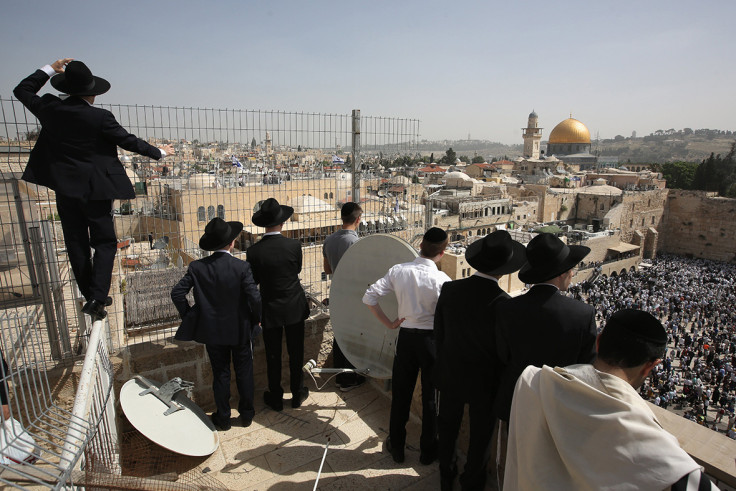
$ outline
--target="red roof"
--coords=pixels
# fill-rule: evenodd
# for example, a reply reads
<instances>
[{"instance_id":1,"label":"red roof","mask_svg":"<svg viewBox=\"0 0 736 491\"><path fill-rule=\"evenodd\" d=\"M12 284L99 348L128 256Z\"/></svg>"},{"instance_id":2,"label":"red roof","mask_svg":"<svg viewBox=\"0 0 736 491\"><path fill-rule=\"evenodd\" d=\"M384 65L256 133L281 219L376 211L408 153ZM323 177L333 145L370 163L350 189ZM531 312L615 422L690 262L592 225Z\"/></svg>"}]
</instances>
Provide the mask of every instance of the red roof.
<instances>
[{"instance_id":1,"label":"red roof","mask_svg":"<svg viewBox=\"0 0 736 491\"><path fill-rule=\"evenodd\" d=\"M430 173L430 172L443 173L446 171L436 165L429 165L429 166L422 168L418 169L419 172Z\"/></svg>"},{"instance_id":2,"label":"red roof","mask_svg":"<svg viewBox=\"0 0 736 491\"><path fill-rule=\"evenodd\" d=\"M476 166L482 169L492 169L493 167L491 164L487 163L483 162L485 163L475 163L470 165L472 166Z\"/></svg>"}]
</instances>

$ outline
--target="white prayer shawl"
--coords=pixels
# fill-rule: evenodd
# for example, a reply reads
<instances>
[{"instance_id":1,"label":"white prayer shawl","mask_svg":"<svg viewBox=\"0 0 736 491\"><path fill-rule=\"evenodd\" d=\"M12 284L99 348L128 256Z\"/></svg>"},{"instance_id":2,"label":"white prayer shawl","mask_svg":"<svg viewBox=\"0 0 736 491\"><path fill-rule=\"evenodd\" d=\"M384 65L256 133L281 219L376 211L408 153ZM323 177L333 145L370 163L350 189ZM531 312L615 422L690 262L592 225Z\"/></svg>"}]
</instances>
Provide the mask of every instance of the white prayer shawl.
<instances>
[{"instance_id":1,"label":"white prayer shawl","mask_svg":"<svg viewBox=\"0 0 736 491\"><path fill-rule=\"evenodd\" d=\"M700 467L679 445L676 438L663 429L648 406L628 383L615 376L598 371L591 365L576 365L565 368L527 367L518 380L512 403L504 484L503 490L663 490Z\"/></svg>"}]
</instances>

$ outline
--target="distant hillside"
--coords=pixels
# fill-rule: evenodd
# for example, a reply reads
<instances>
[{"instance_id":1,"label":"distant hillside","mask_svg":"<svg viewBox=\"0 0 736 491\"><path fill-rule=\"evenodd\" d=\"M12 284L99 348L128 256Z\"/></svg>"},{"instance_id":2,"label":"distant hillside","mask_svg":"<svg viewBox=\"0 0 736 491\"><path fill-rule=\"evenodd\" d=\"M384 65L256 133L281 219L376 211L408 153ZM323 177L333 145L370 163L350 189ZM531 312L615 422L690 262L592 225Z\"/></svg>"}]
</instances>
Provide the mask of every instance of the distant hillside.
<instances>
[{"instance_id":1,"label":"distant hillside","mask_svg":"<svg viewBox=\"0 0 736 491\"><path fill-rule=\"evenodd\" d=\"M456 152L458 156L468 156L472 157L476 154L488 158L493 157L499 159L505 156L509 158L514 158L522 155L523 145L506 145L501 143L484 140L448 140L444 141L420 141L417 146L417 151L427 155L433 152L438 160L445 152L448 148L452 148Z\"/></svg>"},{"instance_id":2,"label":"distant hillside","mask_svg":"<svg viewBox=\"0 0 736 491\"><path fill-rule=\"evenodd\" d=\"M628 138L619 135L612 139L602 140L598 143L593 141L593 151L606 156L619 156L620 162L651 163L661 163L678 161L691 162L700 162L709 157L711 153L726 155L736 138L736 133L729 131L702 129L696 130L686 128L682 130L660 130L644 137Z\"/></svg>"}]
</instances>

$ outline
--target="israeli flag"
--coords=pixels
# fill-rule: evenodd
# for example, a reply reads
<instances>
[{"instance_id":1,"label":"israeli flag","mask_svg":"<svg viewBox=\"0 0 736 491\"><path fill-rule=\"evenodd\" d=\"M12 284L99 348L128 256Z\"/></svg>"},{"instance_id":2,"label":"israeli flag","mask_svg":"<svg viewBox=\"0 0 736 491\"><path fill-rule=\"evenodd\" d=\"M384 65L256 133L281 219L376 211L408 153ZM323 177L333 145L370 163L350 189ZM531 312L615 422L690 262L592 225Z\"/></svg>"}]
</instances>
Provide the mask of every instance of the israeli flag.
<instances>
[{"instance_id":1,"label":"israeli flag","mask_svg":"<svg viewBox=\"0 0 736 491\"><path fill-rule=\"evenodd\" d=\"M232 160L232 165L242 169L243 167L242 163L236 158L237 157L233 155L231 156Z\"/></svg>"},{"instance_id":2,"label":"israeli flag","mask_svg":"<svg viewBox=\"0 0 736 491\"><path fill-rule=\"evenodd\" d=\"M335 164L344 164L345 162L345 160L341 158L336 155L333 155L332 159L332 163Z\"/></svg>"}]
</instances>

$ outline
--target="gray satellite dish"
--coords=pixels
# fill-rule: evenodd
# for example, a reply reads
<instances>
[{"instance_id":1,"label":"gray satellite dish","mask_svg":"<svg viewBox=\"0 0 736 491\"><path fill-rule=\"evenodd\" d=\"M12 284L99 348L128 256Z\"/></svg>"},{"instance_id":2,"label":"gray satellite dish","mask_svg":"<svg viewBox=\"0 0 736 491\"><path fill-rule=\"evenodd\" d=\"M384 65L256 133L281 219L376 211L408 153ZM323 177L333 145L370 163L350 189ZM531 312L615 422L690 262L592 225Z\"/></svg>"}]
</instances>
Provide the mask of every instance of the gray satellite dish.
<instances>
[{"instance_id":1,"label":"gray satellite dish","mask_svg":"<svg viewBox=\"0 0 736 491\"><path fill-rule=\"evenodd\" d=\"M377 378L391 378L393 361L398 330L388 329L375 318L371 312L362 302L362 297L369 286L386 274L390 267L396 264L413 261L418 255L409 243L395 236L379 234L363 238L350 247L342 257L334 274L330 292L330 309L333 331L341 350L358 371L368 369L367 375ZM381 298L379 303L388 317L392 319L396 318L398 307L395 295L391 294Z\"/></svg>"},{"instance_id":2,"label":"gray satellite dish","mask_svg":"<svg viewBox=\"0 0 736 491\"><path fill-rule=\"evenodd\" d=\"M125 383L120 392L121 407L131 424L146 437L155 443L176 453L192 456L206 456L212 454L219 445L219 436L212 423L202 409L189 399L183 390L173 394L169 405L151 391L152 387L158 390L158 384L141 377L136 377ZM159 388L164 389L168 382Z\"/></svg>"}]
</instances>

